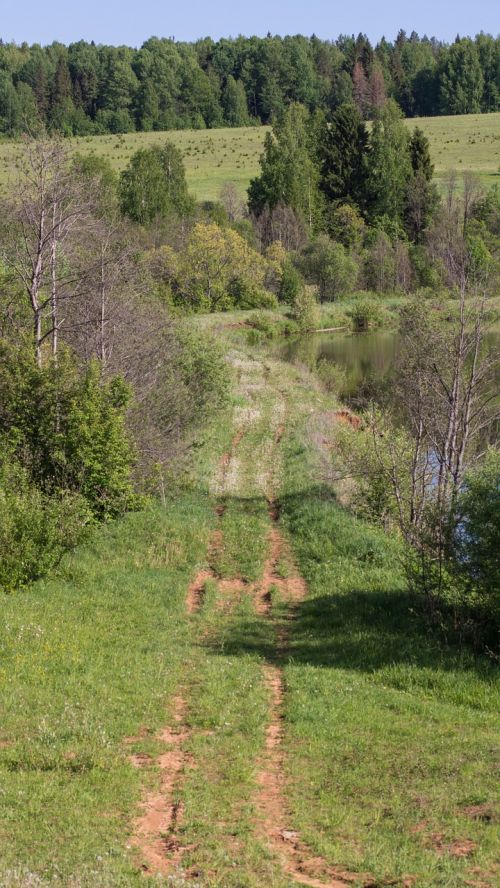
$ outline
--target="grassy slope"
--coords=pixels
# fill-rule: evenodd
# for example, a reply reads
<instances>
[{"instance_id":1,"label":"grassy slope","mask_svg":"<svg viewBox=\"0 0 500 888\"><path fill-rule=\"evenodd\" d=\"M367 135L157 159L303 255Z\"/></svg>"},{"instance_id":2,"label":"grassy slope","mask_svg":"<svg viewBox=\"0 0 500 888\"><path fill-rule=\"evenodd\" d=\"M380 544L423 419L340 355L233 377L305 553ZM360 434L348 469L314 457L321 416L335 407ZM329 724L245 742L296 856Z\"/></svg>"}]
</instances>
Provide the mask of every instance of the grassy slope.
<instances>
[{"instance_id":1,"label":"grassy slope","mask_svg":"<svg viewBox=\"0 0 500 888\"><path fill-rule=\"evenodd\" d=\"M166 133L145 133L75 138L71 141L74 149L82 153L95 152L107 157L116 171L122 171L130 157L138 148L161 143L166 139L173 141L183 152L189 186L199 200L216 200L223 182L232 181L244 197L250 179L258 173L260 156L267 127L259 128L219 129L200 131L173 131ZM470 169L478 173L485 184L492 184L500 178L500 113L492 114L410 119L406 122L411 129L416 125L420 126L430 139L432 156L436 167L436 174L439 179L451 168L462 170ZM0 142L0 184L6 186L18 149L16 142Z\"/></svg>"},{"instance_id":2,"label":"grassy slope","mask_svg":"<svg viewBox=\"0 0 500 888\"><path fill-rule=\"evenodd\" d=\"M291 883L258 837L254 802L256 769L268 715L262 668L273 656L273 631L268 619L254 612L251 584L230 601L220 602L215 584L208 582L202 610L190 619L185 614L185 590L198 565L205 561L216 501L227 506L220 522L223 546L210 558L223 578L262 576L268 530L266 495L280 495L283 523L309 587L309 597L298 609L285 662L285 735L287 794L293 817L291 825L328 862L375 874L379 884L403 885L402 874L411 874L421 888L493 885L494 823L467 818L463 809L472 804L494 805L492 775L499 695L487 665L438 645L419 623L404 590L396 542L350 517L338 507L323 480L320 419L335 401L320 392L307 372L277 363L259 350L256 361L246 356L244 332L231 330L236 386L232 425L242 436L222 484L216 471L207 485L207 461L198 466L196 484L162 509L131 516L104 530L96 541L65 561L60 576L6 600L2 647L2 697L7 701L0 736L2 804L0 887L33 885L18 870L43 874L53 886L144 885L136 856L126 850L142 787L158 785L155 763L137 772L126 759L130 751L157 753L156 730L170 718L172 697L181 690L187 704L189 766L175 793L182 805L183 873L204 888L290 888ZM473 857L456 857L449 848L458 839L478 843ZM234 431L222 421L214 449L226 451ZM284 424L286 433L278 449L275 431ZM167 885L186 885L181 872ZM129 735L139 736L132 748L122 742Z\"/></svg>"}]
</instances>

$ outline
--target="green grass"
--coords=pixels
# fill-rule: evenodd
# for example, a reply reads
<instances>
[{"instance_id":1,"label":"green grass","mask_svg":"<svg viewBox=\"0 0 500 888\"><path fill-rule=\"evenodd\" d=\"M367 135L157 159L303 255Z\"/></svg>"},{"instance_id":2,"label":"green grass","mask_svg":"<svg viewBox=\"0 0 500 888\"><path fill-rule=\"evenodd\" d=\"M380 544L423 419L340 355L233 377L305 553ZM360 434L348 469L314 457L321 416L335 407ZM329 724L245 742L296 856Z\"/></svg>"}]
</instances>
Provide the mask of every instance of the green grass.
<instances>
[{"instance_id":1,"label":"green grass","mask_svg":"<svg viewBox=\"0 0 500 888\"><path fill-rule=\"evenodd\" d=\"M298 561L309 587L309 598L300 609L293 629L290 661L286 669L288 771L297 827L315 851L356 871L371 872L379 881L415 876L421 888L473 884L475 866L486 885L492 885L495 854L499 838L498 824L470 819L463 809L480 803L498 811L498 794L494 779L500 695L497 671L489 661L474 658L469 652L449 647L428 631L417 612L401 572L398 541L352 517L337 505L331 490L319 483L308 434L298 426L288 440L282 514ZM477 845L471 858L455 857L447 848L466 839Z\"/></svg>"},{"instance_id":2,"label":"green grass","mask_svg":"<svg viewBox=\"0 0 500 888\"><path fill-rule=\"evenodd\" d=\"M285 690L284 711L285 793L291 813L290 827L329 863L375 876L375 885L403 885L403 876L414 876L417 888L462 888L473 884L493 887L499 821L471 819L464 810L472 805L498 806L494 775L500 693L492 663L450 646L428 631L405 587L398 541L348 514L337 503L320 458L316 421L336 407L335 397L322 393L307 370L278 362L262 347L249 354L238 329L224 332L236 382L230 418L225 412L199 452L190 490L179 490L166 509L155 507L103 528L89 543L64 561L58 575L2 602L0 692L5 702L0 731L1 826L0 888L183 885L224 888L291 888L290 881L259 836L256 808L256 775L270 713L262 665L276 662L276 633L282 617L290 634L290 647L281 657ZM174 798L183 804L178 837L185 850L180 871L169 880L144 879L137 853L127 849L143 791L158 786L156 733L171 719L172 699L181 692L187 704L186 768ZM223 546L214 566L225 577L258 581L262 575L270 525L266 497L279 496L282 526L310 591L290 623L280 596L273 596L274 620L255 614L252 585L238 585L233 600L208 579L200 612L186 616L186 590L198 567L205 564L213 528L221 529ZM236 432L243 432L226 472L221 474L220 458ZM151 754L152 764L137 771L127 760L131 751ZM473 856L457 858L449 850L458 841L474 842ZM227 508L217 524L213 506L223 501ZM291 568L286 558L278 567L285 575ZM283 425L286 432L279 446L274 442ZM133 746L123 743L130 736L138 737Z\"/></svg>"},{"instance_id":3,"label":"green grass","mask_svg":"<svg viewBox=\"0 0 500 888\"><path fill-rule=\"evenodd\" d=\"M188 632L185 616L186 585L198 561L203 561L213 516L206 496L185 493L166 509L156 508L130 516L100 531L89 545L65 560L59 576L34 585L29 591L3 598L2 611L0 688L2 701L0 760L2 802L0 884L8 870L21 866L38 876L68 884L70 874L85 884L131 885L134 873L126 848L131 819L140 798L139 773L129 764L123 739L144 729L150 743L158 727L166 721L169 700L180 680L186 655Z\"/></svg>"},{"instance_id":4,"label":"green grass","mask_svg":"<svg viewBox=\"0 0 500 888\"><path fill-rule=\"evenodd\" d=\"M223 183L230 181L234 183L242 197L246 197L246 192L250 179L259 172L259 162L267 127L227 128L208 130L190 130L82 137L71 139L71 149L84 155L93 153L107 158L118 173L125 168L133 153L140 149L162 144L167 140L173 142L182 152L189 188L198 200L217 200ZM19 153L19 143L11 141L0 142L0 183L5 189L12 174L14 162Z\"/></svg>"},{"instance_id":5,"label":"green grass","mask_svg":"<svg viewBox=\"0 0 500 888\"><path fill-rule=\"evenodd\" d=\"M408 119L407 124L411 130L418 125L429 139L432 159L435 165L435 174L438 181L442 179L450 169L456 169L458 173L469 169L477 174L485 185L500 183L500 113L479 115L465 115Z\"/></svg>"},{"instance_id":6,"label":"green grass","mask_svg":"<svg viewBox=\"0 0 500 888\"><path fill-rule=\"evenodd\" d=\"M117 172L124 169L133 153L140 148L163 143L168 138L182 151L189 187L198 200L217 200L222 185L229 180L235 184L241 196L245 198L249 180L259 173L259 160L268 127L206 129L80 137L71 140L72 149L83 154L94 153L106 157ZM477 173L486 186L500 180L500 113L490 114L408 119L407 124L410 129L417 125L421 127L429 138L437 177L440 181L449 169L471 170ZM15 160L19 153L19 143L6 140L0 143L0 184L5 190L11 177Z\"/></svg>"}]
</instances>

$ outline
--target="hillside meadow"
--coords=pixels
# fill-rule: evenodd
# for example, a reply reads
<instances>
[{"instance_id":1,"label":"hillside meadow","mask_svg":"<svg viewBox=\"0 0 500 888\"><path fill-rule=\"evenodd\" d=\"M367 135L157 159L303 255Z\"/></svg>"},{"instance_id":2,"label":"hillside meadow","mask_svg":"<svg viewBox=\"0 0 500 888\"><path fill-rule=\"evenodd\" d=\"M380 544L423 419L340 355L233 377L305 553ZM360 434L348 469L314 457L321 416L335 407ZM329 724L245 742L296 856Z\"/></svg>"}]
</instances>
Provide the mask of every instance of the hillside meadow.
<instances>
[{"instance_id":1,"label":"hillside meadow","mask_svg":"<svg viewBox=\"0 0 500 888\"><path fill-rule=\"evenodd\" d=\"M188 130L80 137L71 140L74 151L83 154L95 153L107 157L115 170L119 172L124 169L133 154L139 149L170 140L182 151L189 187L198 200L216 200L223 184L228 181L234 182L243 197L250 181L259 172L259 159L268 127L247 127L204 130ZM500 180L500 113L407 119L409 129L419 126L429 139L437 178L442 179L448 170L455 168L459 171L471 170L478 174L486 186ZM3 191L11 176L19 149L16 141L0 142L0 187Z\"/></svg>"}]
</instances>

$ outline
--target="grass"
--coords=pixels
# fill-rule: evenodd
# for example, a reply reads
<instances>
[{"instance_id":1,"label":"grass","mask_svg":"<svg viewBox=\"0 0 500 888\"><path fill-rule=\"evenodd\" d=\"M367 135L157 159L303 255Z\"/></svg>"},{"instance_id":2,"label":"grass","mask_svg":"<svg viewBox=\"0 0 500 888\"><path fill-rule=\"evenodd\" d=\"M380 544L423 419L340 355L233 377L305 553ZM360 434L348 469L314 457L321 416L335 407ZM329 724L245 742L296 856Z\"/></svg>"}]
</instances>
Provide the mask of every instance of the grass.
<instances>
[{"instance_id":1,"label":"grass","mask_svg":"<svg viewBox=\"0 0 500 888\"><path fill-rule=\"evenodd\" d=\"M446 646L422 624L401 572L398 542L351 516L337 505L331 490L319 483L310 438L301 421L288 440L282 514L298 561L309 588L309 598L300 609L293 629L290 661L286 669L288 773L297 827L315 851L356 871L372 873L380 885L412 876L419 887L494 884L494 860L499 838L498 824L469 817L465 809L478 804L493 812L499 801L493 778L498 730L499 682L491 662L475 658L468 652ZM456 855L471 841L471 857Z\"/></svg>"},{"instance_id":2,"label":"grass","mask_svg":"<svg viewBox=\"0 0 500 888\"><path fill-rule=\"evenodd\" d=\"M456 169L459 173L465 170L471 170L479 176L484 185L500 184L500 113L493 114L448 116L428 118L415 118L406 121L411 130L414 126L418 126L424 131L430 142L431 156L435 166L435 176L441 181L450 169Z\"/></svg>"},{"instance_id":3,"label":"grass","mask_svg":"<svg viewBox=\"0 0 500 888\"><path fill-rule=\"evenodd\" d=\"M133 153L139 149L170 140L182 151L189 188L198 200L217 200L222 185L230 180L244 199L249 182L259 171L259 160L268 127L206 129L79 137L71 140L72 149L83 154L94 153L106 157L117 172L125 168ZM500 112L491 114L408 119L407 124L411 130L417 125L423 129L430 141L432 158L435 165L437 179L441 181L449 169L471 170L477 173L485 186L500 181ZM0 143L0 186L7 187L19 149L19 143L7 140Z\"/></svg>"},{"instance_id":4,"label":"grass","mask_svg":"<svg viewBox=\"0 0 500 888\"><path fill-rule=\"evenodd\" d=\"M0 887L4 888L166 885L211 888L291 888L292 883L259 836L255 803L257 770L270 713L262 666L279 662L284 671L284 786L293 829L326 862L373 875L377 886L413 884L421 888L459 888L495 885L494 856L498 843L497 796L493 778L498 732L499 687L492 664L444 643L426 629L404 585L398 541L342 510L324 474L325 453L318 425L336 407L335 396L323 393L308 370L278 362L263 345L250 353L240 329L222 330L234 375L234 402L199 453L189 490L180 489L166 508L154 507L108 526L62 564L59 574L21 594L5 598L0 683L5 705L0 728L0 766L3 820L0 829ZM174 794L182 809L178 837L184 851L179 871L166 880L144 877L137 853L127 848L144 791L158 786L158 729L172 718L173 698L181 692L186 702L185 769ZM262 577L270 527L267 498L279 497L282 526L308 586L308 595L287 622L285 603L273 595L274 621L255 612L253 584ZM209 578L200 612L189 618L185 606L187 586L199 567L205 565L216 526L222 544L211 560L222 577L239 581L232 596ZM289 647L277 661L275 631L282 617L291 637ZM138 771L127 760L131 751L150 754L152 763ZM467 815L469 806L482 806L483 819ZM285 558L278 571L286 575L291 567ZM217 520L215 503L226 507ZM231 461L219 459L232 448Z\"/></svg>"},{"instance_id":5,"label":"grass","mask_svg":"<svg viewBox=\"0 0 500 888\"><path fill-rule=\"evenodd\" d=\"M140 149L162 144L167 140L173 142L182 152L189 188L198 200L217 201L222 184L229 181L234 183L242 197L246 197L246 192L250 179L259 173L259 162L267 127L248 127L244 128L225 128L209 130L189 130L81 137L71 139L71 149L84 155L94 153L108 159L115 171L120 172L125 168L133 153ZM0 185L7 187L16 157L19 153L19 143L11 141L0 142Z\"/></svg>"},{"instance_id":6,"label":"grass","mask_svg":"<svg viewBox=\"0 0 500 888\"><path fill-rule=\"evenodd\" d=\"M130 885L135 873L126 850L130 811L134 810L140 798L140 779L128 761L123 739L143 729L151 741L157 728L164 722L169 700L181 678L188 634L184 612L186 584L198 560L203 560L212 519L208 498L187 493L167 509L156 508L131 516L100 531L89 545L65 560L59 576L34 585L29 591L4 598L1 638L2 660L0 682L3 707L1 723L0 762L2 802L0 885L6 873L22 864L26 871L68 885L70 874L82 884Z\"/></svg>"}]
</instances>

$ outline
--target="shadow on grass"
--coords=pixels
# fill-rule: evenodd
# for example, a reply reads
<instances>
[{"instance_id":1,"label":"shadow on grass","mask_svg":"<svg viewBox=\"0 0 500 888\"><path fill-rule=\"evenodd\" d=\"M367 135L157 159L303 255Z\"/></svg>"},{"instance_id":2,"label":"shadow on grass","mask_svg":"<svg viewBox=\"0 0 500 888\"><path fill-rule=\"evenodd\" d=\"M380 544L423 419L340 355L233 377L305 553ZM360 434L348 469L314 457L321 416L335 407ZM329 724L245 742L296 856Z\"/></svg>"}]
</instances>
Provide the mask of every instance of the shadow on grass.
<instances>
[{"instance_id":1,"label":"shadow on grass","mask_svg":"<svg viewBox=\"0 0 500 888\"><path fill-rule=\"evenodd\" d=\"M289 624L289 642L285 653L281 658L281 666L291 662L329 668L352 670L367 674L394 667L460 673L490 682L496 671L494 665L484 657L475 657L469 649L446 642L442 634L426 622L419 608L419 602L405 587L397 543L376 527L355 518L340 507L328 489L318 487L303 491L298 491L280 501L280 510L285 528L289 531L301 570L310 587L310 595L294 609L294 619ZM276 644L264 619L247 617L234 622L223 643L223 653L229 656L254 655L270 662L276 662ZM276 616L277 624L281 617L278 609Z\"/></svg>"}]
</instances>

